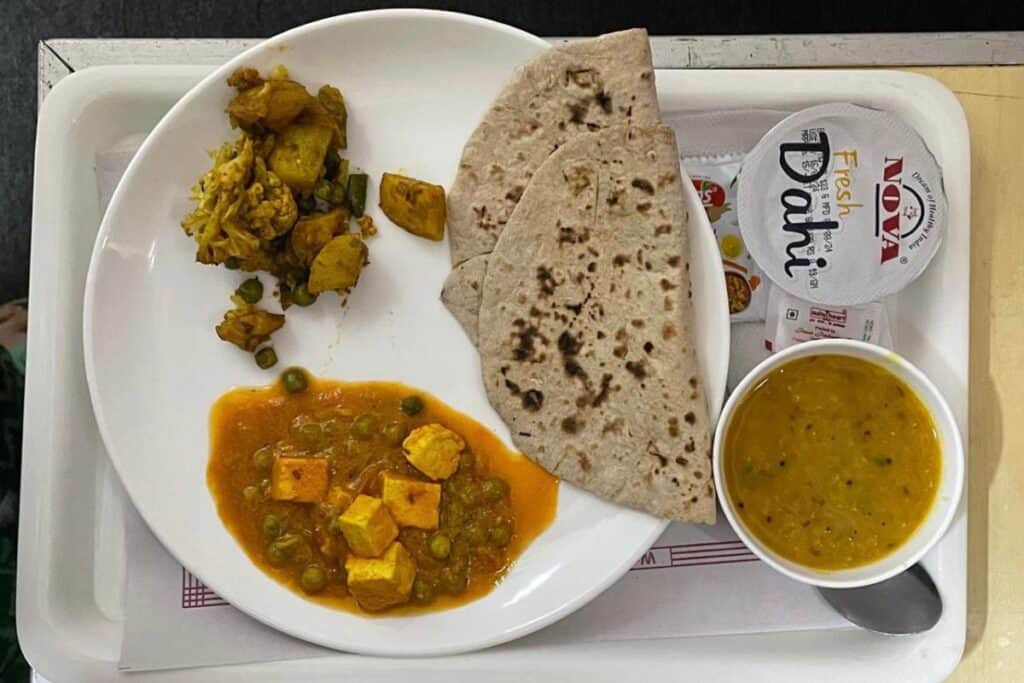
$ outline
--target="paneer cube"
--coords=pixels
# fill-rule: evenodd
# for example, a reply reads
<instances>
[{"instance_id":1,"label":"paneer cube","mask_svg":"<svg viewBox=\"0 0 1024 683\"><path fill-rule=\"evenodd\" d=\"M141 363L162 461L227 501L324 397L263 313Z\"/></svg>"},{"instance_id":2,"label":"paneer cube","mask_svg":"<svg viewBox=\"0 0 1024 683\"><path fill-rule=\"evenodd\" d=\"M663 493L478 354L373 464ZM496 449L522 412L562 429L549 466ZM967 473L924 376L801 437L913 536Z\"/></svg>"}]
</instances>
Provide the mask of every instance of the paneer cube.
<instances>
[{"instance_id":1,"label":"paneer cube","mask_svg":"<svg viewBox=\"0 0 1024 683\"><path fill-rule=\"evenodd\" d=\"M355 553L364 557L379 557L398 536L398 529L387 508L380 499L360 494L338 519L338 524L350 549Z\"/></svg>"},{"instance_id":2,"label":"paneer cube","mask_svg":"<svg viewBox=\"0 0 1024 683\"><path fill-rule=\"evenodd\" d=\"M318 502L323 499L327 491L329 476L328 461L324 458L296 457L279 456L275 459L272 471L271 497L275 500L308 503Z\"/></svg>"},{"instance_id":3,"label":"paneer cube","mask_svg":"<svg viewBox=\"0 0 1024 683\"><path fill-rule=\"evenodd\" d=\"M406 459L422 473L434 480L446 479L457 470L459 460L459 456L466 446L461 436L437 423L416 428L407 436L403 443L403 449Z\"/></svg>"},{"instance_id":4,"label":"paneer cube","mask_svg":"<svg viewBox=\"0 0 1024 683\"><path fill-rule=\"evenodd\" d=\"M347 583L350 592L362 608L371 611L376 611L408 601L416 572L416 568L412 558L400 542L392 543L380 558L361 558L350 555L346 561Z\"/></svg>"},{"instance_id":5,"label":"paneer cube","mask_svg":"<svg viewBox=\"0 0 1024 683\"><path fill-rule=\"evenodd\" d=\"M441 485L408 479L389 472L383 475L382 499L398 526L432 529L437 528L439 520L439 509L441 494Z\"/></svg>"},{"instance_id":6,"label":"paneer cube","mask_svg":"<svg viewBox=\"0 0 1024 683\"><path fill-rule=\"evenodd\" d=\"M346 510L351 504L353 500L352 495L340 486L333 486L328 491L324 500L324 505L340 514Z\"/></svg>"}]
</instances>

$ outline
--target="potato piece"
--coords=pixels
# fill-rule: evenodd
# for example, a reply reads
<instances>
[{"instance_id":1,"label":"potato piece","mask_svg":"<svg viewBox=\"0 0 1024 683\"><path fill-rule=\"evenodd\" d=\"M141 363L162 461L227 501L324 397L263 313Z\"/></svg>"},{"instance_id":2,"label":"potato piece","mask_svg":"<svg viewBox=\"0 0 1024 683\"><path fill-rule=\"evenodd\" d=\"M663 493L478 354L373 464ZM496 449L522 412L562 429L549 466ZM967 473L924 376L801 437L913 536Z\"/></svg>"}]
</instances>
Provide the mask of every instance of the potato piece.
<instances>
[{"instance_id":1,"label":"potato piece","mask_svg":"<svg viewBox=\"0 0 1024 683\"><path fill-rule=\"evenodd\" d=\"M339 207L325 213L315 213L297 221L289 236L289 246L298 263L305 266L311 265L316 255L336 236L347 232L349 217L348 209Z\"/></svg>"},{"instance_id":2,"label":"potato piece","mask_svg":"<svg viewBox=\"0 0 1024 683\"><path fill-rule=\"evenodd\" d=\"M363 267L367 262L367 247L357 234L345 234L336 237L323 247L313 260L307 285L310 292L315 295L331 289L343 294L357 283Z\"/></svg>"},{"instance_id":3,"label":"potato piece","mask_svg":"<svg viewBox=\"0 0 1024 683\"><path fill-rule=\"evenodd\" d=\"M333 146L339 149L344 149L347 145L347 139L344 130L339 124L339 120L335 117L319 102L314 100L302 113L296 120L300 123L314 125L329 129L332 133L331 141Z\"/></svg>"},{"instance_id":4,"label":"potato piece","mask_svg":"<svg viewBox=\"0 0 1024 683\"><path fill-rule=\"evenodd\" d=\"M384 173L380 185L380 207L390 220L400 227L415 235L436 241L443 240L446 217L445 191L443 187L401 175Z\"/></svg>"},{"instance_id":5,"label":"potato piece","mask_svg":"<svg viewBox=\"0 0 1024 683\"><path fill-rule=\"evenodd\" d=\"M307 196L312 191L322 171L328 147L332 138L332 130L314 125L295 123L283 129L278 135L273 149L268 160L270 168L281 180L296 192Z\"/></svg>"},{"instance_id":6,"label":"potato piece","mask_svg":"<svg viewBox=\"0 0 1024 683\"><path fill-rule=\"evenodd\" d=\"M271 496L275 500L305 503L320 502L327 492L329 478L328 463L325 458L291 457L279 457L273 462Z\"/></svg>"},{"instance_id":7,"label":"potato piece","mask_svg":"<svg viewBox=\"0 0 1024 683\"><path fill-rule=\"evenodd\" d=\"M338 519L338 523L351 550L357 554L366 557L377 557L397 538L398 529L387 508L380 499L360 494Z\"/></svg>"},{"instance_id":8,"label":"potato piece","mask_svg":"<svg viewBox=\"0 0 1024 683\"><path fill-rule=\"evenodd\" d=\"M345 564L349 591L363 609L376 611L408 601L416 572L416 567L410 555L399 541L391 544L379 559L367 559L349 555Z\"/></svg>"},{"instance_id":9,"label":"potato piece","mask_svg":"<svg viewBox=\"0 0 1024 683\"><path fill-rule=\"evenodd\" d=\"M439 424L433 423L414 429L403 442L403 451L407 460L422 473L434 480L445 480L454 473L458 466L460 453L465 449L465 442L461 436Z\"/></svg>"},{"instance_id":10,"label":"potato piece","mask_svg":"<svg viewBox=\"0 0 1024 683\"><path fill-rule=\"evenodd\" d=\"M268 80L259 85L243 90L229 103L227 111L233 122L245 129L261 126L273 131L280 131L290 124L308 107L319 102L300 84L290 80Z\"/></svg>"},{"instance_id":11,"label":"potato piece","mask_svg":"<svg viewBox=\"0 0 1024 683\"><path fill-rule=\"evenodd\" d=\"M441 485L405 478L389 472L383 475L382 499L398 526L413 527L423 529L437 529L439 521L439 509L441 494Z\"/></svg>"}]
</instances>

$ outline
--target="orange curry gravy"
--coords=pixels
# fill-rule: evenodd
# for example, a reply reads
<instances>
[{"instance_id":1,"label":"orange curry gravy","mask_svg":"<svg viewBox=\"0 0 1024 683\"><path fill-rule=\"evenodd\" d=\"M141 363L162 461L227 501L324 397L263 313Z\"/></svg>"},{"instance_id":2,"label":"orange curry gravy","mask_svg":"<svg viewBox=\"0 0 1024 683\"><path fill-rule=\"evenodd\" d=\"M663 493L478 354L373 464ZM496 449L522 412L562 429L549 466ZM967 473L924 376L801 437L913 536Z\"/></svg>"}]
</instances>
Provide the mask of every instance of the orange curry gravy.
<instances>
[{"instance_id":1,"label":"orange curry gravy","mask_svg":"<svg viewBox=\"0 0 1024 683\"><path fill-rule=\"evenodd\" d=\"M417 582L408 602L382 610L389 615L450 608L484 596L499 582L515 559L553 520L557 502L557 480L523 456L511 451L487 428L430 395L395 382L339 382L310 378L307 390L288 394L280 382L265 388L242 388L225 393L211 410L211 454L206 477L222 521L255 564L268 575L304 597L329 606L366 614L348 590L345 563L349 550L335 520L340 510L323 503L302 503L274 500L268 462L281 455L325 458L329 464L330 487L342 487L350 495L381 496L383 472L424 481L431 481L407 461L395 429L403 435L418 427L437 423L461 436L467 444L457 472L443 482L437 531L400 527L398 539L415 562ZM441 560L432 554L431 540L443 533L451 540L451 555ZM412 395L422 400L422 410L412 416L402 410L402 401ZM269 544L284 537L291 541L287 558L269 551ZM319 567L312 576L324 585L310 593L306 568ZM494 483L506 482L506 496L494 501ZM277 522L267 529L269 515Z\"/></svg>"}]
</instances>

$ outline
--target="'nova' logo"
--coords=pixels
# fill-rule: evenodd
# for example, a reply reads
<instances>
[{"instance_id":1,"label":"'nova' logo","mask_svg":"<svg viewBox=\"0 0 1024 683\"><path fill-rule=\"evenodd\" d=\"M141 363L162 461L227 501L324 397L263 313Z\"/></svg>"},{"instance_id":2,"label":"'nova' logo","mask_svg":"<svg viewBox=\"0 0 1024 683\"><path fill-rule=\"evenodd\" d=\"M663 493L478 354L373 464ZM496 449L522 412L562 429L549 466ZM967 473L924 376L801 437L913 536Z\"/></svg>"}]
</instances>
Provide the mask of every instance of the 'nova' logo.
<instances>
[{"instance_id":1,"label":"'nova' logo","mask_svg":"<svg viewBox=\"0 0 1024 683\"><path fill-rule=\"evenodd\" d=\"M880 238L880 264L899 258L901 240L911 235L918 229L925 215L924 203L921 197L912 187L902 184L903 157L884 157L883 181L875 186L875 235ZM903 233L902 219L906 219L912 223L909 230Z\"/></svg>"}]
</instances>

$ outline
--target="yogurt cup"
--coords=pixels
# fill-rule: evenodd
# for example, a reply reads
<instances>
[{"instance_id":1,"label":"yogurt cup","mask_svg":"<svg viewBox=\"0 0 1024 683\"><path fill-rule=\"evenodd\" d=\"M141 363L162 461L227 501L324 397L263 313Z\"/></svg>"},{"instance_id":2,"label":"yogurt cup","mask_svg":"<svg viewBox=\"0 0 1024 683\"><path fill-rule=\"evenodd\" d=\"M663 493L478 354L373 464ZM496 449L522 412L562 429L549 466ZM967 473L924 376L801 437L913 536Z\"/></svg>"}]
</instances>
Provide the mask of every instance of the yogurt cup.
<instances>
[{"instance_id":1,"label":"yogurt cup","mask_svg":"<svg viewBox=\"0 0 1024 683\"><path fill-rule=\"evenodd\" d=\"M937 251L946 228L948 212L940 167L917 132L891 114L847 103L819 105L791 115L772 128L743 160L737 193L739 226L746 246L767 277L791 295L820 304L853 305L875 301L904 288L922 273Z\"/></svg>"}]
</instances>

